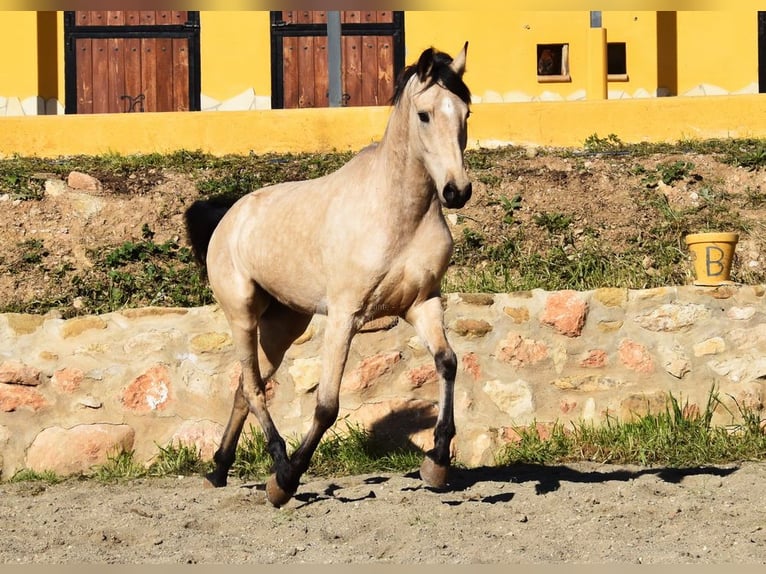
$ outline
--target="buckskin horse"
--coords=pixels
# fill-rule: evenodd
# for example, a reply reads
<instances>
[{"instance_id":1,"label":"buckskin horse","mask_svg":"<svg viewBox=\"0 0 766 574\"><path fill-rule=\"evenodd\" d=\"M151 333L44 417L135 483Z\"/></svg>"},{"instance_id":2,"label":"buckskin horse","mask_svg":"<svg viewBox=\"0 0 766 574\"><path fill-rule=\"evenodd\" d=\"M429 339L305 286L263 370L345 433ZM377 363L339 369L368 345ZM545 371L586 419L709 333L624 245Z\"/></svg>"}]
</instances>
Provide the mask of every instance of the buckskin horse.
<instances>
[{"instance_id":1,"label":"buckskin horse","mask_svg":"<svg viewBox=\"0 0 766 574\"><path fill-rule=\"evenodd\" d=\"M390 116L381 142L365 147L335 172L310 180L280 183L247 193L227 209L199 199L185 212L188 235L198 261L205 267L210 287L229 324L242 373L234 399L232 411L207 480L216 487L225 486L245 419L251 411L261 426L274 466L265 488L269 502L278 507L292 499L324 433L337 421L341 382L352 337L367 321L384 316L400 316L412 325L432 355L440 381L439 406L432 449L427 451L420 470L421 479L431 487L446 488L451 457L450 445L455 433L453 395L458 360L445 335L440 288L454 245L441 208L462 208L473 194L464 161L471 94L463 80L468 42L455 58L432 48L424 50L416 63L403 69L396 82ZM315 314L326 314L321 373L312 424L297 448L289 455L267 407L265 381L276 371L290 345L302 334Z\"/></svg>"}]
</instances>

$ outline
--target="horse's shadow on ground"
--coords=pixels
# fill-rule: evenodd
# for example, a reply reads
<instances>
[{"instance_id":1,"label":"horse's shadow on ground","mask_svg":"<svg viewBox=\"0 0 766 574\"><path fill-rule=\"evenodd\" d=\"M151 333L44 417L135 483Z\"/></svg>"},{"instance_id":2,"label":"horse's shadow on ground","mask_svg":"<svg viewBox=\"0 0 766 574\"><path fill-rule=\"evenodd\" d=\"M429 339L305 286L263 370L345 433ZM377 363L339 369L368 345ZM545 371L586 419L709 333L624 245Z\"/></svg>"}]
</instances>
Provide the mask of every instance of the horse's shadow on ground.
<instances>
[{"instance_id":1,"label":"horse's shadow on ground","mask_svg":"<svg viewBox=\"0 0 766 574\"><path fill-rule=\"evenodd\" d=\"M685 477L699 475L725 477L735 472L739 468L706 466L682 468L654 467L640 467L632 468L604 465L597 470L582 470L563 464L551 465L521 463L504 466L485 466L470 468L455 467L450 470L449 485L444 489L434 489L420 482L402 487L403 492L424 490L443 495L442 504L459 505L465 502L494 504L510 501L514 496L514 492L503 492L479 498L468 497L463 500L447 497L451 493L464 492L481 483L495 482L512 484L533 483L536 495L544 495L558 490L563 483L587 483L628 482L646 475L654 475L668 483L679 484ZM410 437L418 431L433 428L437 418L430 408L419 406L394 412L379 420L369 429L371 440L379 445L385 445L390 452L406 450L422 453L421 449L411 441ZM304 490L308 485L303 485L294 498L303 506L330 499L345 503L377 498L373 490L359 495L365 484L373 485L388 482L392 477L371 476L363 479L362 483L353 487L354 495L343 495L345 488L331 482L321 493ZM420 481L419 471L415 470L402 476Z\"/></svg>"},{"instance_id":2,"label":"horse's shadow on ground","mask_svg":"<svg viewBox=\"0 0 766 574\"><path fill-rule=\"evenodd\" d=\"M486 466L471 468L452 468L449 485L444 489L434 489L423 484L403 486L402 492L423 490L446 495L463 492L480 483L497 482L516 484L532 482L537 495L544 495L556 491L561 488L562 483L583 483L592 484L612 482L628 482L646 475L654 475L667 483L678 484L686 477L700 475L725 477L737 471L738 467L722 467L706 466L687 468L669 468L665 467L629 469L621 468L583 471L566 465L517 464L508 466ZM330 499L343 503L363 501L376 498L374 491L356 496L346 496L342 494L344 487L331 483L321 492L304 491L296 494L295 499L303 506ZM451 506L456 506L467 502L491 504L510 502L514 496L514 492L499 492L499 493L478 498L455 499L445 496L441 502ZM357 494L363 485L384 483L390 481L392 477L372 476L363 479L362 483L353 487ZM419 470L403 475L405 478L420 479Z\"/></svg>"}]
</instances>

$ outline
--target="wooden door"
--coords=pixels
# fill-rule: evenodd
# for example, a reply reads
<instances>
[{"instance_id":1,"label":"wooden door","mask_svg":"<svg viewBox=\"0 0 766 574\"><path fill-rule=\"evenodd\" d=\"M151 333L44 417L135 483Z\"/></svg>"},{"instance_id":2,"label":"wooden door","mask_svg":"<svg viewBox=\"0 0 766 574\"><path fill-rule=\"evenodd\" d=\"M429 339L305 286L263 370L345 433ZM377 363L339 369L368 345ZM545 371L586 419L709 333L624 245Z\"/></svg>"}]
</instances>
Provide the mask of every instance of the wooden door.
<instances>
[{"instance_id":1,"label":"wooden door","mask_svg":"<svg viewBox=\"0 0 766 574\"><path fill-rule=\"evenodd\" d=\"M341 11L341 74L343 105L354 106L387 105L392 97L396 76L404 66L403 13L394 11ZM272 108L325 107L329 105L329 89L327 55L327 16L325 11L294 10L272 12Z\"/></svg>"},{"instance_id":2,"label":"wooden door","mask_svg":"<svg viewBox=\"0 0 766 574\"><path fill-rule=\"evenodd\" d=\"M66 53L65 57L66 113L103 113L185 111L200 109L199 47L199 12L179 11L133 11L74 11L65 13Z\"/></svg>"}]
</instances>

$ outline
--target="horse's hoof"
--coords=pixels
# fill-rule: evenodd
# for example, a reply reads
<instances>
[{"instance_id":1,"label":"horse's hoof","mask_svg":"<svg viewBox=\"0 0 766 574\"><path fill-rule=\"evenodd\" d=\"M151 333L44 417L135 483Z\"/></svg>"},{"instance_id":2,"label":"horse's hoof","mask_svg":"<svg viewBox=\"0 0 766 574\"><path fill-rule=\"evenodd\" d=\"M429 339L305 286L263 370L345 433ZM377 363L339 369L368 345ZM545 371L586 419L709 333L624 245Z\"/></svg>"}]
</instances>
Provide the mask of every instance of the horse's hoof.
<instances>
[{"instance_id":1,"label":"horse's hoof","mask_svg":"<svg viewBox=\"0 0 766 574\"><path fill-rule=\"evenodd\" d=\"M449 466L444 465L440 465L435 462L428 456L426 456L420 468L420 474L421 478L428 486L439 489L444 489L447 485L447 478Z\"/></svg>"},{"instance_id":2,"label":"horse's hoof","mask_svg":"<svg viewBox=\"0 0 766 574\"><path fill-rule=\"evenodd\" d=\"M276 479L276 475L271 475L267 481L266 486L266 493L267 499L274 507L278 508L286 504L291 499L293 494L287 492L279 486Z\"/></svg>"},{"instance_id":3,"label":"horse's hoof","mask_svg":"<svg viewBox=\"0 0 766 574\"><path fill-rule=\"evenodd\" d=\"M227 486L227 481L226 476L220 478L216 472L211 472L205 475L204 486L210 488L219 488Z\"/></svg>"}]
</instances>

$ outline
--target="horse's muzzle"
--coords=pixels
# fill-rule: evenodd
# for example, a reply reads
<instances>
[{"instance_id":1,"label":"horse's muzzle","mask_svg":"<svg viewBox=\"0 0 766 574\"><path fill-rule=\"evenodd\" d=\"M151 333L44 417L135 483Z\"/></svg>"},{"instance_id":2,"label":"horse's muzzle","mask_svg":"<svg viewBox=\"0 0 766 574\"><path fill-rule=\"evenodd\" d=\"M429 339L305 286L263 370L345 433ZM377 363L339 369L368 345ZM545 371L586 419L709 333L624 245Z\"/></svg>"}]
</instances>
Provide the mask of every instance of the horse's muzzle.
<instances>
[{"instance_id":1,"label":"horse's muzzle","mask_svg":"<svg viewBox=\"0 0 766 574\"><path fill-rule=\"evenodd\" d=\"M449 182L445 186L442 193L443 202L446 207L459 209L465 205L471 197L472 193L472 183L468 182L466 186L461 189L453 182Z\"/></svg>"}]
</instances>

